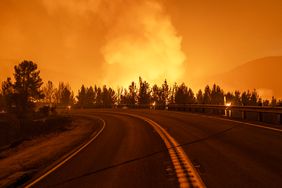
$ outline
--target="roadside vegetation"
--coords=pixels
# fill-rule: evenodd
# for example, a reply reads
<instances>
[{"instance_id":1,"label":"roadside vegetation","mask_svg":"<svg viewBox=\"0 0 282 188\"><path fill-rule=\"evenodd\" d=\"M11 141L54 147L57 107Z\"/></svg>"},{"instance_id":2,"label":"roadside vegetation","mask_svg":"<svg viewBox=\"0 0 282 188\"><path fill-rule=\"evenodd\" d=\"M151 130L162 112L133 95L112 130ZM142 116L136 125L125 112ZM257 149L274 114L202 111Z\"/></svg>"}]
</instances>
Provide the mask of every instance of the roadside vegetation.
<instances>
[{"instance_id":1,"label":"roadside vegetation","mask_svg":"<svg viewBox=\"0 0 282 188\"><path fill-rule=\"evenodd\" d=\"M76 96L68 83L60 82L57 88L51 80L44 84L40 76L40 71L34 62L25 60L14 67L14 71L13 78L8 77L5 81L2 82L0 96L0 125L1 132L0 143L0 147L10 143L18 143L22 140L27 139L61 129L62 125L70 123L71 119L57 114L57 110L68 110L71 108L133 108L151 108L152 106L156 109L165 109L168 105L175 104L202 104L223 105L230 102L232 105L247 106L271 106L273 107L282 106L282 100L278 100L274 97L270 100L264 100L258 96L256 90L250 91L243 91L225 92L220 86L215 84L211 86L208 85L202 90L195 92L184 83L180 84L175 83L171 87L165 79L162 85L151 85L140 77L138 83L133 82L126 88L122 88L114 89L106 85L102 86L95 85L87 87L82 85Z\"/></svg>"},{"instance_id":2,"label":"roadside vegetation","mask_svg":"<svg viewBox=\"0 0 282 188\"><path fill-rule=\"evenodd\" d=\"M0 99L0 107L1 111L0 116L0 150L6 149L6 147L14 147L26 140L56 131L62 131L65 125L71 122L70 118L58 115L54 106L47 106L39 103L45 98L44 92L42 89L43 82L40 76L40 72L38 69L36 64L31 61L24 61L14 67L14 75L13 79L9 77L2 83Z\"/></svg>"},{"instance_id":3,"label":"roadside vegetation","mask_svg":"<svg viewBox=\"0 0 282 188\"><path fill-rule=\"evenodd\" d=\"M232 105L245 106L270 106L274 107L278 106L282 106L282 100L278 100L273 96L271 101L262 99L255 90L251 91L250 90L241 92L240 91L230 92L225 92L220 86L215 84L212 86L207 85L204 90L200 90L196 93L184 83L180 84L175 83L173 86L169 86L166 79L163 84L159 86L155 84L151 87L148 82L144 81L140 76L138 84L134 82L131 83L128 88L119 88L115 90L105 85L102 87L96 86L85 87L83 84L78 93L74 107L81 108L94 108L120 106L125 106L135 108L149 107L153 105L157 108L163 108L168 105L173 104L190 104L223 105L227 103L232 103Z\"/></svg>"},{"instance_id":4,"label":"roadside vegetation","mask_svg":"<svg viewBox=\"0 0 282 188\"><path fill-rule=\"evenodd\" d=\"M278 100L273 96L271 100L265 100L261 98L255 90L227 92L222 89L219 85L215 84L211 86L208 85L202 90L195 92L184 83L179 84L175 83L170 87L165 79L162 85L151 85L140 77L138 83L133 82L126 88L121 88L115 89L105 85L101 86L95 85L87 87L83 84L75 96L74 92L68 83L60 82L57 87L49 80L45 85L40 77L40 72L36 64L31 61L24 61L14 68L14 79L8 78L2 83L0 95L0 110L6 112L14 114L19 118L27 118L44 117L56 114L56 109L79 108L109 108L121 106L134 107L148 107L152 105L162 107L172 104L202 104L223 105L226 103L232 103L232 105L245 106L282 106L282 100Z\"/></svg>"}]
</instances>

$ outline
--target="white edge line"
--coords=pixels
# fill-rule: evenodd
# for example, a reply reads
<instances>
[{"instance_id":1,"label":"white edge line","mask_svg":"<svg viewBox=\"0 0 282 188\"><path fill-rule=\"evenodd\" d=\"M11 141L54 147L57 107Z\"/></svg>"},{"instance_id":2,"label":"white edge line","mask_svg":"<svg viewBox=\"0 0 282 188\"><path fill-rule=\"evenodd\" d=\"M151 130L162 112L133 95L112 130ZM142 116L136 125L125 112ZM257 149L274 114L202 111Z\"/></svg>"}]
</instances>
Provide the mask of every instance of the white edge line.
<instances>
[{"instance_id":1,"label":"white edge line","mask_svg":"<svg viewBox=\"0 0 282 188\"><path fill-rule=\"evenodd\" d=\"M98 119L102 121L103 122L103 126L94 137L81 147L69 156L54 167L53 168L49 170L45 173L29 184L25 186L25 188L29 188L31 187L40 181L53 172L64 164L68 161L75 156L86 147L92 142L101 134L104 129L106 125L105 121L103 119L95 117Z\"/></svg>"},{"instance_id":2,"label":"white edge line","mask_svg":"<svg viewBox=\"0 0 282 188\"><path fill-rule=\"evenodd\" d=\"M220 120L233 122L238 123L249 125L254 127L263 128L261 129L266 129L274 131L282 132L282 129L281 129L270 127L265 126L257 124L251 123L240 121L237 120L227 119L223 117L217 117L201 114L197 114L186 112L178 112L176 113L183 114L188 113L194 116L200 116L209 118L213 119L217 119Z\"/></svg>"},{"instance_id":3,"label":"white edge line","mask_svg":"<svg viewBox=\"0 0 282 188\"><path fill-rule=\"evenodd\" d=\"M217 117L215 117L204 115L201 116L212 118L215 119L223 120L231 122L239 123L249 125L255 127L266 129L274 131L282 132L282 129L279 129L271 127L267 127L262 125L251 123L245 122L234 120Z\"/></svg>"}]
</instances>

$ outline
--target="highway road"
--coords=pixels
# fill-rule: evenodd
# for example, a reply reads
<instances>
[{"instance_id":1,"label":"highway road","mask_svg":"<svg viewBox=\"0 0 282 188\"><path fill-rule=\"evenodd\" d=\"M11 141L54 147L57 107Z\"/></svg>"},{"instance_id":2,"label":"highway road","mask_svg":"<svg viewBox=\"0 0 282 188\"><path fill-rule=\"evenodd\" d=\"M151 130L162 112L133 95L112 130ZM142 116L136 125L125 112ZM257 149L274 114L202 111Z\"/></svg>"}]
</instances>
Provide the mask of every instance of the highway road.
<instances>
[{"instance_id":1,"label":"highway road","mask_svg":"<svg viewBox=\"0 0 282 188\"><path fill-rule=\"evenodd\" d=\"M203 116L196 114L169 111L147 110L79 110L71 112L76 115L86 115L94 118L98 117L105 121L100 127L100 133L84 148L74 156L44 177L30 182L31 187L124 187L197 187L278 187L282 187L282 129L269 129L214 117Z\"/></svg>"}]
</instances>

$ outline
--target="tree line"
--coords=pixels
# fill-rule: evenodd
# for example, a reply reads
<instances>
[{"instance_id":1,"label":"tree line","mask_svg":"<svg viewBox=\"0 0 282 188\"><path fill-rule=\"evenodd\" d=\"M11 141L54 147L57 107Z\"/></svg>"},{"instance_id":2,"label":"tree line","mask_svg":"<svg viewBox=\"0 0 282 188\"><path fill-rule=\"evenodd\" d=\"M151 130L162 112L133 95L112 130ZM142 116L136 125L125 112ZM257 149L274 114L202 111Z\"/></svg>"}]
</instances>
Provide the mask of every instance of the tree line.
<instances>
[{"instance_id":1,"label":"tree line","mask_svg":"<svg viewBox=\"0 0 282 188\"><path fill-rule=\"evenodd\" d=\"M257 90L240 92L241 91L229 92L225 92L219 85L215 84L211 86L207 85L204 90L200 90L196 93L184 83L180 84L176 83L170 87L165 79L162 85L155 84L151 87L149 83L140 77L138 83L133 82L126 88L118 88L117 90L105 85L101 87L96 85L88 87L82 85L76 96L68 83L60 82L57 88L50 80L45 85L42 80L37 65L31 61L24 61L14 67L14 79L8 78L2 82L0 96L0 108L10 111L14 111L20 114L24 114L28 112L34 111L36 104L44 104L51 107L66 106L71 106L79 108L99 108L103 107L108 108L116 106L141 107L147 107L151 105L162 108L170 104L202 104L223 105L226 103L232 103L232 105L247 106L282 106L282 101L272 97L272 100L264 100L258 96Z\"/></svg>"},{"instance_id":2,"label":"tree line","mask_svg":"<svg viewBox=\"0 0 282 188\"><path fill-rule=\"evenodd\" d=\"M112 88L108 88L111 92L107 94L107 86L103 86L103 90L97 86L89 87L82 86L78 93L76 106L80 108L103 107L109 107L121 105L121 106L138 107L153 105L159 107L164 107L170 104L195 104L218 105L223 105L230 102L232 105L243 106L282 106L282 100L277 101L273 96L271 101L262 99L258 94L256 90L240 92L241 91L229 92L225 92L219 85L213 84L211 88L208 84L202 91L201 89L195 94L192 89L188 87L185 83L179 84L175 83L173 86L169 86L166 80L159 86L155 84L151 87L148 82L144 81L140 76L139 83L132 82L128 88L118 88L116 93ZM107 98L112 100L103 100Z\"/></svg>"}]
</instances>

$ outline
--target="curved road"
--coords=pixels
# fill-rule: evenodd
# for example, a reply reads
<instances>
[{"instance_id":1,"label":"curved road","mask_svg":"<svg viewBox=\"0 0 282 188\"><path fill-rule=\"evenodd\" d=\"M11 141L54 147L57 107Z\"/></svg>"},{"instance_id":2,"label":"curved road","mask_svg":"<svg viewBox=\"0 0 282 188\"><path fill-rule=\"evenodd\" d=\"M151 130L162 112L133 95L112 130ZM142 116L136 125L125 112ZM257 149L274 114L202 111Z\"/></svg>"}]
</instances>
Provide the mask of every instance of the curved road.
<instances>
[{"instance_id":1,"label":"curved road","mask_svg":"<svg viewBox=\"0 0 282 188\"><path fill-rule=\"evenodd\" d=\"M81 110L72 112L76 114L82 114L90 116L97 116L105 120L106 126L98 137L74 157L32 187L141 187L179 187L181 177L170 152L167 150L167 145L156 130L148 122L137 117L144 117L158 124L179 144L176 148L183 149L204 183L208 187L281 187L282 183L282 134L281 129L270 130L245 124L212 117L202 116L194 114L168 111L144 110Z\"/></svg>"}]
</instances>

